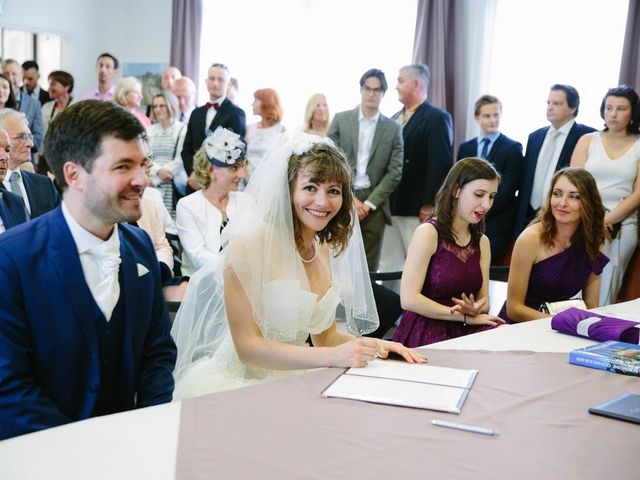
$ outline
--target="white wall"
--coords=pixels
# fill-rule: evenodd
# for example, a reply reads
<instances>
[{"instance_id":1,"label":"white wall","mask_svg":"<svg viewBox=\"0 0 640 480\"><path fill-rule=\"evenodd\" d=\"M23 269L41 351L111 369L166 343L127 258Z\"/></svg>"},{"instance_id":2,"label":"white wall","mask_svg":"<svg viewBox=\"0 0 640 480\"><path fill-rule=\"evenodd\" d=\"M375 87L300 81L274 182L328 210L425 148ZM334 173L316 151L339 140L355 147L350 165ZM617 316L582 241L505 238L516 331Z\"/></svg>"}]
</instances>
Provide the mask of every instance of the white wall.
<instances>
[{"instance_id":1,"label":"white wall","mask_svg":"<svg viewBox=\"0 0 640 480\"><path fill-rule=\"evenodd\" d=\"M107 51L117 57L121 63L139 62L150 63L168 63L170 54L172 0L3 0L3 12L0 16L0 26L9 28L61 35L64 39L63 45L62 68L74 76L76 86L73 92L79 95L96 87L95 62L98 54Z\"/></svg>"}]
</instances>

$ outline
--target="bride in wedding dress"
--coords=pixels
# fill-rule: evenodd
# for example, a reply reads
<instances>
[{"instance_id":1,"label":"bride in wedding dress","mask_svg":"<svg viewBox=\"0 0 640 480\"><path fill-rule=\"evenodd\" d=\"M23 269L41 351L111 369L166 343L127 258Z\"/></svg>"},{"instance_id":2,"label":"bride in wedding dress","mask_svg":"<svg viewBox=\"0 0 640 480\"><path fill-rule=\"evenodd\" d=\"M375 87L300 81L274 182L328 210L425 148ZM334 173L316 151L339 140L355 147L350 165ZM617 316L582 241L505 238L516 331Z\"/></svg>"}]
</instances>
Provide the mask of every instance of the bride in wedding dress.
<instances>
[{"instance_id":1,"label":"bride in wedding dress","mask_svg":"<svg viewBox=\"0 0 640 480\"><path fill-rule=\"evenodd\" d=\"M174 376L176 380L175 399L192 397L301 373L306 369L321 367L362 367L377 356L384 358L391 352L397 352L410 363L427 361L416 352L397 343L359 336L376 330L378 322L360 231L354 214L350 167L343 155L328 139L301 133L291 141L271 151L253 174L245 191L254 197L253 205L226 226L222 240L224 260L222 266L205 266L193 276L171 331L179 350ZM335 317L339 304L349 333L337 329ZM304 343L310 334L313 348Z\"/></svg>"}]
</instances>

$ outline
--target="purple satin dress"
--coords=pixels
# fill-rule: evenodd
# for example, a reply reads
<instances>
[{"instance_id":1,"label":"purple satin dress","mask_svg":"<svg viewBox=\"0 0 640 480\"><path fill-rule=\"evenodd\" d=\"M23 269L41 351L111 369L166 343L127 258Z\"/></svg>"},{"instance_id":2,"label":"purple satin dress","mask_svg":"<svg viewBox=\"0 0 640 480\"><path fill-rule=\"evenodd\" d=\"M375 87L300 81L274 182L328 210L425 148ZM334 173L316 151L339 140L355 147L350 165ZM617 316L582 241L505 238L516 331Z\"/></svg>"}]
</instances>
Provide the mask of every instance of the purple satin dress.
<instances>
[{"instance_id":1,"label":"purple satin dress","mask_svg":"<svg viewBox=\"0 0 640 480\"><path fill-rule=\"evenodd\" d=\"M469 294L473 293L476 298L483 281L480 263L480 247L469 244L463 247L439 239L437 248L429 263L423 287L421 293L430 299L443 305L453 306L452 297L461 298L462 293ZM477 326L464 326L462 322L440 320L428 318L407 310L403 314L399 325L394 335L393 340L412 348L437 342L489 329L495 327L489 325ZM438 230L437 220L430 220L431 224Z\"/></svg>"},{"instance_id":2,"label":"purple satin dress","mask_svg":"<svg viewBox=\"0 0 640 480\"><path fill-rule=\"evenodd\" d=\"M532 266L525 300L525 304L531 308L538 310L543 303L567 300L575 296L584 286L590 274L600 275L604 267L610 260L603 254L599 252L593 261L589 260L576 246L572 245L564 251L540 261ZM514 323L507 317L507 303L506 301L498 315L508 323Z\"/></svg>"}]
</instances>

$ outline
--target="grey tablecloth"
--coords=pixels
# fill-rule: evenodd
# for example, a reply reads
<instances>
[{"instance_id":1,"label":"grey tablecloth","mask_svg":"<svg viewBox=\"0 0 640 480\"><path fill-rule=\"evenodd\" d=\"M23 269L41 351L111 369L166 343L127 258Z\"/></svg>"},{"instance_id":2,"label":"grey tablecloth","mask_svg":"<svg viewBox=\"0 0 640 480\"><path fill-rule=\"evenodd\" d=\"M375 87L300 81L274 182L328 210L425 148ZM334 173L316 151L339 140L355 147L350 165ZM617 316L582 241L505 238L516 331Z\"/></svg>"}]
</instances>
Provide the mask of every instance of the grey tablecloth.
<instances>
[{"instance_id":1,"label":"grey tablecloth","mask_svg":"<svg viewBox=\"0 0 640 480\"><path fill-rule=\"evenodd\" d=\"M177 479L259 479L264 478L295 479L411 479L560 479L640 478L640 426L588 414L588 407L626 392L640 393L640 379L567 364L568 354L546 353L426 350L432 364L480 370L460 415L373 404L349 400L322 398L319 393L343 370L329 369L311 372L295 378L207 396L183 402L177 461ZM434 417L492 428L501 434L494 437L435 427L429 423Z\"/></svg>"}]
</instances>

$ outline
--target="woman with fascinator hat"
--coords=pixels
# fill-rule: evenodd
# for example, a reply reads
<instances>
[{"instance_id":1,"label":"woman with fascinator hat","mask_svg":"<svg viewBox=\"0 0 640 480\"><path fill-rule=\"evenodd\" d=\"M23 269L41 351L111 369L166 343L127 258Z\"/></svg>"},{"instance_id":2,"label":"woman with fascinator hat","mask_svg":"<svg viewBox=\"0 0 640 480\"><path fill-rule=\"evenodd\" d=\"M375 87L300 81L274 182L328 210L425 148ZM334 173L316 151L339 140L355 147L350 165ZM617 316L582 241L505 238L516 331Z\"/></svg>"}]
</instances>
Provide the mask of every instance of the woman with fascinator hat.
<instances>
[{"instance_id":1,"label":"woman with fascinator hat","mask_svg":"<svg viewBox=\"0 0 640 480\"><path fill-rule=\"evenodd\" d=\"M358 336L376 330L378 322L361 236L355 215L349 167L344 157L329 139L300 133L293 140L271 151L254 172L245 192L251 195L254 204L234 219L223 232L223 265L209 264L193 276L172 330L179 352L174 375L176 379L175 399L191 397L300 373L306 369L329 366L342 367L363 366L377 356L386 357L389 352L397 352L409 362L425 362L419 354L397 343ZM343 307L348 333L336 329L335 313L339 303ZM310 334L314 348L304 345Z\"/></svg>"},{"instance_id":2,"label":"woman with fascinator hat","mask_svg":"<svg viewBox=\"0 0 640 480\"><path fill-rule=\"evenodd\" d=\"M238 212L245 209L252 202L248 194L237 191L240 182L246 175L245 145L238 135L222 127L218 127L213 134L207 137L194 157L194 172L201 189L181 199L176 206L176 225L183 250L182 257L182 274L191 275L204 266L211 264L221 264L221 234L228 222L235 218Z\"/></svg>"}]
</instances>

